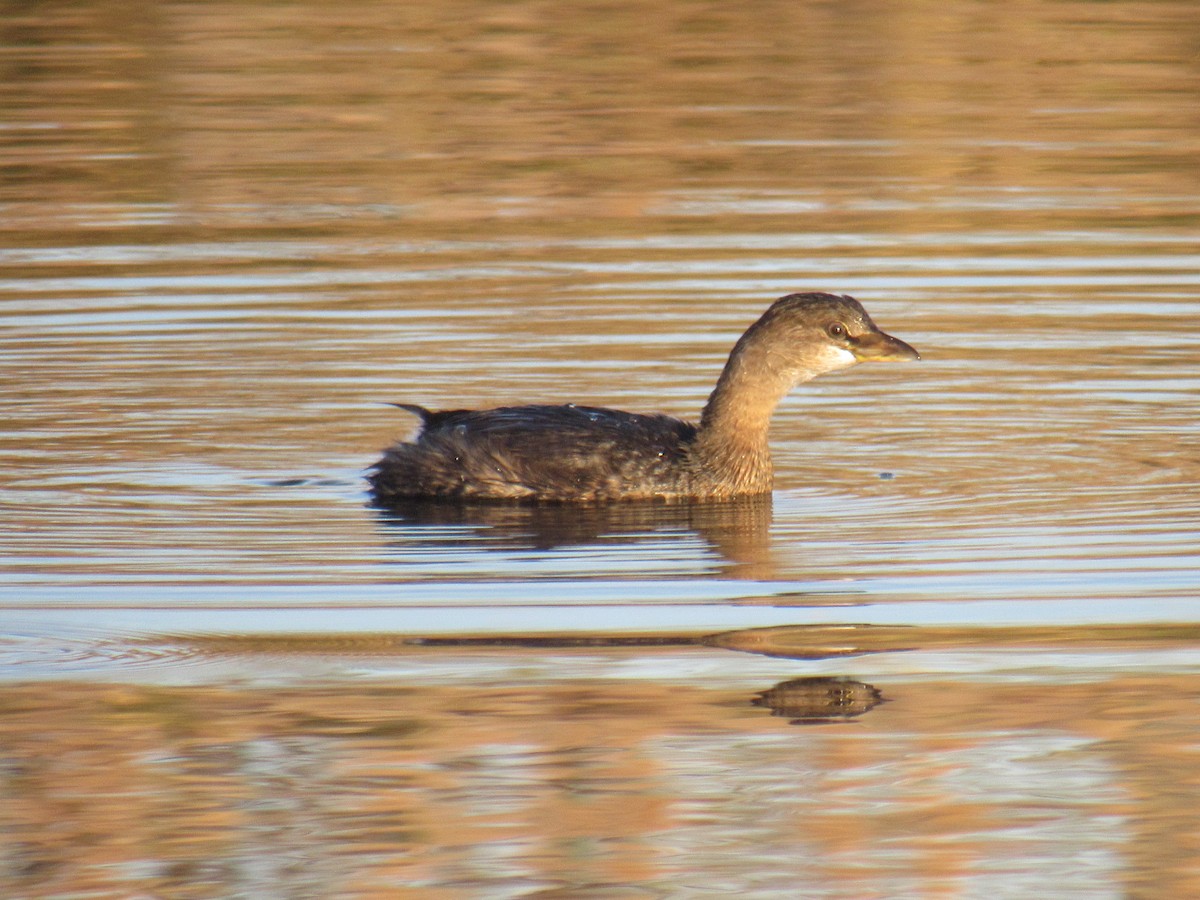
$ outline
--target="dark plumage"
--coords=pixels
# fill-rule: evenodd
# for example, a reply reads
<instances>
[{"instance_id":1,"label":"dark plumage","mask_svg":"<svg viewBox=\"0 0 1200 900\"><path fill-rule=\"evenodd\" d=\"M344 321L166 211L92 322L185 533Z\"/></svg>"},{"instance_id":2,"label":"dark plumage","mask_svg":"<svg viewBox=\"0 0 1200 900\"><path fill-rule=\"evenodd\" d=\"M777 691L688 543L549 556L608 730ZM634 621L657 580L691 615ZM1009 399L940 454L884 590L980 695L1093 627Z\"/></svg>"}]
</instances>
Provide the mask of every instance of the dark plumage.
<instances>
[{"instance_id":1,"label":"dark plumage","mask_svg":"<svg viewBox=\"0 0 1200 900\"><path fill-rule=\"evenodd\" d=\"M912 347L881 332L853 297L814 293L789 295L774 303L736 344L697 426L665 415L647 415L576 405L531 405L482 410L431 411L412 404L395 404L421 418L423 428L413 441L398 443L385 452L370 476L375 500L386 505L413 499L571 501L722 498L770 491L773 475L767 436L771 413L789 388L816 375L865 361L919 359Z\"/></svg>"}]
</instances>

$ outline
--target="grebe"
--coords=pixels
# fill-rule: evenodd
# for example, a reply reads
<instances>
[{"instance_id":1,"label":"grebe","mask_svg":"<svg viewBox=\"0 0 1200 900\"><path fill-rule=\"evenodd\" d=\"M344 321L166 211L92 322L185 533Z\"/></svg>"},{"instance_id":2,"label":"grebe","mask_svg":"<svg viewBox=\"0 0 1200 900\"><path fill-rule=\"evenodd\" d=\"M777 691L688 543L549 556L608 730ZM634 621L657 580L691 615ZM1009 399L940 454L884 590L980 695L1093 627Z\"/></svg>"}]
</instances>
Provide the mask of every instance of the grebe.
<instances>
[{"instance_id":1,"label":"grebe","mask_svg":"<svg viewBox=\"0 0 1200 900\"><path fill-rule=\"evenodd\" d=\"M397 443L386 451L369 476L375 501L386 506L416 499L588 502L659 498L677 501L725 498L770 492L774 477L767 435L773 410L791 388L818 375L868 361L899 361L920 359L914 347L881 331L855 298L824 293L794 293L777 300L738 340L696 425L662 414L648 415L572 404L512 406L486 410L433 411L411 404L394 404L420 417L423 427L413 440Z\"/></svg>"}]
</instances>

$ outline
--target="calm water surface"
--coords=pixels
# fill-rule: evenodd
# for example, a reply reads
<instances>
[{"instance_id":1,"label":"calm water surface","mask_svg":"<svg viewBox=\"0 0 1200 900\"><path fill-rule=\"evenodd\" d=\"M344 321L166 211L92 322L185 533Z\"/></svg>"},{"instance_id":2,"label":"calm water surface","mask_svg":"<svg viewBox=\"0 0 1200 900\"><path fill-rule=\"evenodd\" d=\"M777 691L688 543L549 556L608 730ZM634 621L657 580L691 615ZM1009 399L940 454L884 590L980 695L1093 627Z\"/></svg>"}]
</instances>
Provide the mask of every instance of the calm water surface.
<instances>
[{"instance_id":1,"label":"calm water surface","mask_svg":"<svg viewBox=\"0 0 1200 900\"><path fill-rule=\"evenodd\" d=\"M667 896L956 897L1180 897L1200 894L1196 736L1200 718L1200 127L1200 24L1187 4L1036 2L1015 12L975 2L944 10L784 3L579 7L568 20L537 4L260 5L53 3L11 10L0 23L0 651L0 893L7 897ZM696 417L736 337L774 298L797 289L849 292L924 357L912 366L862 366L798 388L775 416L776 491L767 502L695 507L371 509L362 476L380 450L414 424L388 400L446 407L568 401Z\"/></svg>"}]
</instances>

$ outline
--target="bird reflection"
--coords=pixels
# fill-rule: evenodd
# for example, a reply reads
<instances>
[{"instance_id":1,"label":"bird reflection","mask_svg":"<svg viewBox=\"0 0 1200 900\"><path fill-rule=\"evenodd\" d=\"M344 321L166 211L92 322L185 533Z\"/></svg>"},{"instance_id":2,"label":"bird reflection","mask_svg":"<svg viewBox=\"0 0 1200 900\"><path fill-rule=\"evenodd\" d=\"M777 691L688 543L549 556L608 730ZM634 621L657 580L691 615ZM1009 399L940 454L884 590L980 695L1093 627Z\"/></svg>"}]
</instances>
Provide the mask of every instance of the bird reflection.
<instances>
[{"instance_id":1,"label":"bird reflection","mask_svg":"<svg viewBox=\"0 0 1200 900\"><path fill-rule=\"evenodd\" d=\"M786 681L760 693L752 699L752 705L769 708L772 715L791 719L790 724L815 724L848 721L859 717L885 701L880 691L870 684L837 677L813 676Z\"/></svg>"},{"instance_id":2,"label":"bird reflection","mask_svg":"<svg viewBox=\"0 0 1200 900\"><path fill-rule=\"evenodd\" d=\"M379 508L379 513L391 536L407 544L462 544L464 529L485 547L524 550L549 550L569 546L610 546L656 540L673 535L696 535L727 562L737 565L740 577L764 577L769 553L772 504L770 493L719 501L674 503L636 501L588 505L570 504L460 503L432 500L412 500Z\"/></svg>"}]
</instances>

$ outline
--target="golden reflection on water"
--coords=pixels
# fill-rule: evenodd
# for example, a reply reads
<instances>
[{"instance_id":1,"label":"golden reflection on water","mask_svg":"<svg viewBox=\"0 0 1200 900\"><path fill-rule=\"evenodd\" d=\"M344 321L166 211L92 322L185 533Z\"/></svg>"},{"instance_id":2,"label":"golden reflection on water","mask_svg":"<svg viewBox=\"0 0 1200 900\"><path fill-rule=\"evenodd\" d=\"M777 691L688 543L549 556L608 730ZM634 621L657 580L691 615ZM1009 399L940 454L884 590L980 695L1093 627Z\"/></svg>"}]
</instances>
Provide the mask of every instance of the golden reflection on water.
<instances>
[{"instance_id":1,"label":"golden reflection on water","mask_svg":"<svg viewBox=\"0 0 1200 900\"><path fill-rule=\"evenodd\" d=\"M737 9L666 2L654 9L592 6L560 21L531 1L486 8L468 0L435 9L389 3L351 7L315 0L267 10L237 3L157 5L150 15L113 3L48 4L4 17L0 38L9 48L5 108L11 123L5 191L26 223L52 227L101 203L160 205L155 224L179 228L225 224L274 231L342 218L337 210L365 206L397 224L531 217L560 223L570 215L619 219L666 214L687 219L721 213L883 215L902 230L929 226L968 230L1048 207L1102 210L1132 187L1143 195L1142 221L1166 221L1195 180L1193 103L1184 86L1195 74L1196 21L1185 4L1028 5L1018 15L973 3L935 15L920 7L821 6L772 0ZM1019 212L1022 191L1033 191L1040 209Z\"/></svg>"},{"instance_id":2,"label":"golden reflection on water","mask_svg":"<svg viewBox=\"0 0 1200 900\"><path fill-rule=\"evenodd\" d=\"M915 650L990 650L1028 648L1068 650L1082 646L1092 649L1119 650L1123 649L1192 647L1200 644L1200 624L1167 622L1128 624L1090 624L988 627L951 626L816 625L747 629L715 635L704 639L708 645L784 658L813 659Z\"/></svg>"},{"instance_id":3,"label":"golden reflection on water","mask_svg":"<svg viewBox=\"0 0 1200 900\"><path fill-rule=\"evenodd\" d=\"M546 650L413 648L391 658L434 653L453 675L360 683L172 686L63 682L8 685L0 699L4 780L4 883L9 896L128 895L355 896L556 890L573 897L593 890L686 892L718 879L764 895L773 890L868 896L976 893L994 880L1013 886L1053 877L1051 896L1191 896L1200 881L1194 853L1200 785L1195 775L1196 675L1082 670L1070 677L886 677L877 685L849 679L795 678L754 690L698 680L627 679L571 673L576 664L616 670L646 658L647 648L556 650L558 675L529 675L546 661ZM504 679L470 677L471 668L489 661L509 667ZM659 662L713 651L657 648ZM1092 653L1097 645L1081 639L1075 651Z\"/></svg>"}]
</instances>

